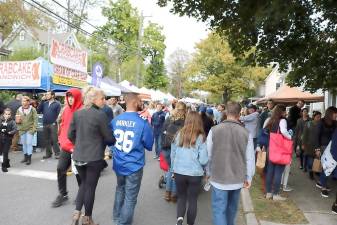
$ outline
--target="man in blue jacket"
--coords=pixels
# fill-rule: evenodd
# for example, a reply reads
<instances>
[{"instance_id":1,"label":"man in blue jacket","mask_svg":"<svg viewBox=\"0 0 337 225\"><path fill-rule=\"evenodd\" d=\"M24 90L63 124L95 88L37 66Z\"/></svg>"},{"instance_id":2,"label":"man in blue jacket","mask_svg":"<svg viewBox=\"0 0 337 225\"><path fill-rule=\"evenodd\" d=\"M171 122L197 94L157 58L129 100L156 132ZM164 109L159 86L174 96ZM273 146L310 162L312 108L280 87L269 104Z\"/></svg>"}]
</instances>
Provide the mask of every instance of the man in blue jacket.
<instances>
[{"instance_id":1,"label":"man in blue jacket","mask_svg":"<svg viewBox=\"0 0 337 225\"><path fill-rule=\"evenodd\" d=\"M153 144L153 135L152 130L146 118L142 118L137 112L141 110L142 104L140 98L135 94L128 94L126 98L126 103L127 105L126 112L118 116L110 123L113 130L116 141L115 145L112 147L113 155L113 170L115 171L117 178L117 183L113 213L113 220L116 225L131 225L133 218L135 208L143 174L143 168L145 164L145 149L151 151Z\"/></svg>"},{"instance_id":2,"label":"man in blue jacket","mask_svg":"<svg viewBox=\"0 0 337 225\"><path fill-rule=\"evenodd\" d=\"M58 143L58 128L57 119L61 110L61 104L55 98L55 93L52 91L48 91L44 97L42 98L43 102L39 105L37 110L38 112L43 114L43 136L45 140L46 154L43 158L43 159L47 159L51 157L52 153L51 148L53 147L55 158L58 159L60 154L60 149Z\"/></svg>"},{"instance_id":3,"label":"man in blue jacket","mask_svg":"<svg viewBox=\"0 0 337 225\"><path fill-rule=\"evenodd\" d=\"M159 157L161 149L161 138L163 130L166 114L163 110L163 106L161 103L157 103L156 108L157 111L153 114L151 122L153 128L155 145L155 154L154 159L160 158Z\"/></svg>"}]
</instances>

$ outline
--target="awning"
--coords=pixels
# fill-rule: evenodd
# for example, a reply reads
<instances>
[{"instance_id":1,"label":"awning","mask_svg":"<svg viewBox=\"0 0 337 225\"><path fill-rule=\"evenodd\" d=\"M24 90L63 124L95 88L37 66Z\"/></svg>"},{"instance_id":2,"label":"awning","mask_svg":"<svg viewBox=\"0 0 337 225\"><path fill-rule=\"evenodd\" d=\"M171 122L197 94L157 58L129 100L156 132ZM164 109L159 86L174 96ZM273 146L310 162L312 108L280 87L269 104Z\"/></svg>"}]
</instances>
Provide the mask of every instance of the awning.
<instances>
[{"instance_id":1,"label":"awning","mask_svg":"<svg viewBox=\"0 0 337 225\"><path fill-rule=\"evenodd\" d=\"M257 101L258 104L262 104L267 102L268 100L272 100L276 103L282 103L286 104L295 103L300 100L304 100L307 103L319 102L323 102L324 100L324 96L321 96L302 91L300 90L296 87L290 87L286 85L284 85L281 87L275 92L265 97L258 100Z\"/></svg>"},{"instance_id":2,"label":"awning","mask_svg":"<svg viewBox=\"0 0 337 225\"><path fill-rule=\"evenodd\" d=\"M49 63L49 62L42 58L39 58L35 60L37 60L41 62L41 85L38 87L34 87L24 86L20 87L16 86L0 86L0 90L15 90L27 92L32 92L36 93L45 92L49 90L51 90L55 92L65 92L71 88L70 86L59 85L52 82L52 77L53 65Z\"/></svg>"}]
</instances>

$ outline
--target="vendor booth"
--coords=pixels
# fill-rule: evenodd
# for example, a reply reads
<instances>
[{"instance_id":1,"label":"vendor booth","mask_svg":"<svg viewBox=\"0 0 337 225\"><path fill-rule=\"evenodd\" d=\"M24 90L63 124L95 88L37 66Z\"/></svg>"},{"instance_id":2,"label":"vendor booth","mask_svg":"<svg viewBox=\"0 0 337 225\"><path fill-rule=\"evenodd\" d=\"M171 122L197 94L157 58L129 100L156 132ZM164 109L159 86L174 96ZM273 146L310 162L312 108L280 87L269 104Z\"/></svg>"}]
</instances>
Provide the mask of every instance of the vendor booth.
<instances>
[{"instance_id":1,"label":"vendor booth","mask_svg":"<svg viewBox=\"0 0 337 225\"><path fill-rule=\"evenodd\" d=\"M290 87L286 85L284 85L281 87L275 92L263 98L260 99L255 103L259 104L263 104L267 102L268 100L272 100L276 103L290 105L296 103L300 100L304 100L307 103L323 102L324 100L324 96L320 96L312 94L308 92L305 92L300 90L296 87Z\"/></svg>"},{"instance_id":2,"label":"vendor booth","mask_svg":"<svg viewBox=\"0 0 337 225\"><path fill-rule=\"evenodd\" d=\"M53 66L41 57L36 60L30 61L8 61L0 62L0 90L16 90L20 91L37 93L42 92L46 92L47 90L51 90L57 92L66 92L70 87L68 86L56 84L52 82Z\"/></svg>"}]
</instances>

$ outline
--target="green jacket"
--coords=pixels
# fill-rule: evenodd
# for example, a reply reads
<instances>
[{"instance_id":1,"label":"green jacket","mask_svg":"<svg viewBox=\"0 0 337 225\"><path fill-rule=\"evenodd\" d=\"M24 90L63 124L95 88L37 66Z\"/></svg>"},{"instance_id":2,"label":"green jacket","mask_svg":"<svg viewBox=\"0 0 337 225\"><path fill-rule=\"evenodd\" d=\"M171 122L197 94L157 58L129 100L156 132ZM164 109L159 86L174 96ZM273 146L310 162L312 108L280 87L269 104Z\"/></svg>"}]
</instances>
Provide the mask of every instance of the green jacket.
<instances>
[{"instance_id":1,"label":"green jacket","mask_svg":"<svg viewBox=\"0 0 337 225\"><path fill-rule=\"evenodd\" d=\"M36 109L34 107L30 106L30 111L28 114L24 114L22 107L19 108L16 115L20 115L21 117L21 123L17 124L19 132L20 136L21 135L26 132L31 132L29 133L33 134L37 131L38 117Z\"/></svg>"}]
</instances>

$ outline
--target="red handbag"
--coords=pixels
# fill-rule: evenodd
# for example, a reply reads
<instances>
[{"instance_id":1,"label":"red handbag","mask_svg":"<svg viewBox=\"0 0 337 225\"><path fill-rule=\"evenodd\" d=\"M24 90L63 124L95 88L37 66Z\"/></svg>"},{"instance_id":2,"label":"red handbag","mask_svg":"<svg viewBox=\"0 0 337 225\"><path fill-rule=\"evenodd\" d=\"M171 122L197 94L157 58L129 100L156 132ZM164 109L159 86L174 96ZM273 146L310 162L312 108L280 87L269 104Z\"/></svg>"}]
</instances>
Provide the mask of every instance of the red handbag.
<instances>
[{"instance_id":1,"label":"red handbag","mask_svg":"<svg viewBox=\"0 0 337 225\"><path fill-rule=\"evenodd\" d=\"M269 152L269 159L272 163L280 165L288 165L291 163L293 147L293 141L286 138L281 134L279 129L277 133L270 133Z\"/></svg>"},{"instance_id":2,"label":"red handbag","mask_svg":"<svg viewBox=\"0 0 337 225\"><path fill-rule=\"evenodd\" d=\"M163 154L164 153L160 153L160 159L159 157L160 161L160 168L165 171L167 172L169 169L168 163L167 163Z\"/></svg>"}]
</instances>

